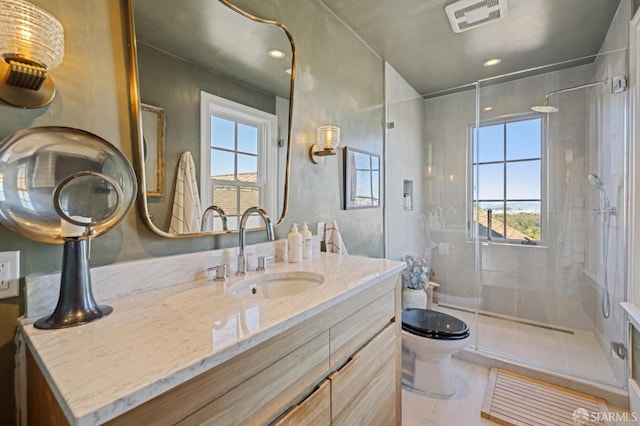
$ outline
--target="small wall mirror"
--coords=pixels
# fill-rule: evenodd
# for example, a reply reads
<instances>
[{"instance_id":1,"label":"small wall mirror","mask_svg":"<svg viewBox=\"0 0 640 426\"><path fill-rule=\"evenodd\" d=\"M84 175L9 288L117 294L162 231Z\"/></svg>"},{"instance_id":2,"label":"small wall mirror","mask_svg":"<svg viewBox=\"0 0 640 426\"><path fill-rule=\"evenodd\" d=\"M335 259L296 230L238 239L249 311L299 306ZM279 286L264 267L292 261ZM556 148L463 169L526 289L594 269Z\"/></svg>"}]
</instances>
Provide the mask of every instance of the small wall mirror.
<instances>
[{"instance_id":1,"label":"small wall mirror","mask_svg":"<svg viewBox=\"0 0 640 426\"><path fill-rule=\"evenodd\" d=\"M345 173L344 184L344 209L370 208L380 206L380 181L381 175L380 160L379 156L371 153L347 147L344 147L344 169Z\"/></svg>"},{"instance_id":2,"label":"small wall mirror","mask_svg":"<svg viewBox=\"0 0 640 426\"><path fill-rule=\"evenodd\" d=\"M290 151L290 126L295 70L295 49L291 35L282 23L259 18L241 10L226 0L193 0L177 4L171 0L122 0L129 14L131 114L136 126L133 132L135 163L139 184L138 208L143 219L156 234L168 237L192 237L237 231L239 219L247 207L258 205L266 210L278 225L287 212ZM190 222L190 226L176 226L177 219ZM255 224L249 223L249 228L264 227L256 218Z\"/></svg>"}]
</instances>

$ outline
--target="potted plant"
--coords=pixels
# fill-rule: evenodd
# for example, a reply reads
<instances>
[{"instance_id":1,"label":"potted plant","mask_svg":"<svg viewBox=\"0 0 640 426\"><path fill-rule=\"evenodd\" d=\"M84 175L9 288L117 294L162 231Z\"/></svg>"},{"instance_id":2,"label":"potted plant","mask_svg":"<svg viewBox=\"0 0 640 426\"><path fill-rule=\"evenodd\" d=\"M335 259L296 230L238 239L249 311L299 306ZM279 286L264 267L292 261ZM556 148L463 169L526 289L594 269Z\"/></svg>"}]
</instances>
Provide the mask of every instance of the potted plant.
<instances>
[{"instance_id":1,"label":"potted plant","mask_svg":"<svg viewBox=\"0 0 640 426\"><path fill-rule=\"evenodd\" d=\"M407 255L402 260L407 264L407 268L402 272L402 282L403 286L402 295L402 309L413 308L418 308L425 309L427 305L427 293L424 288L428 285L430 274L430 263L428 257L422 257Z\"/></svg>"}]
</instances>

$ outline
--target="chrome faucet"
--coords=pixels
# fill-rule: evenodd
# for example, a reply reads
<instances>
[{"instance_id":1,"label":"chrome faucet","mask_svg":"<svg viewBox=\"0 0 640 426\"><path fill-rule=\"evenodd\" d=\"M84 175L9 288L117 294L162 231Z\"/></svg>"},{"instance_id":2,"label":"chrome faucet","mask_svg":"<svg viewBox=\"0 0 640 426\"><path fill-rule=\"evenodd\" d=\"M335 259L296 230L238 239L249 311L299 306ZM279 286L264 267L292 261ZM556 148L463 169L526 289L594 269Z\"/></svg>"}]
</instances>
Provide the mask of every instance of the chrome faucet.
<instances>
[{"instance_id":1,"label":"chrome faucet","mask_svg":"<svg viewBox=\"0 0 640 426\"><path fill-rule=\"evenodd\" d=\"M209 214L213 214L214 211L218 212L219 215L222 221L223 230L228 231L228 222L227 217L223 209L215 205L210 205L204 212L202 218L201 227L201 231L205 231L206 220Z\"/></svg>"},{"instance_id":2,"label":"chrome faucet","mask_svg":"<svg viewBox=\"0 0 640 426\"><path fill-rule=\"evenodd\" d=\"M268 241L274 241L273 227L269 217L265 210L259 207L255 206L247 209L243 214L240 221L239 230L239 251L237 263L237 268L236 275L246 274L247 270L247 263L245 255L245 234L246 222L251 214L256 213L260 215L265 223Z\"/></svg>"}]
</instances>

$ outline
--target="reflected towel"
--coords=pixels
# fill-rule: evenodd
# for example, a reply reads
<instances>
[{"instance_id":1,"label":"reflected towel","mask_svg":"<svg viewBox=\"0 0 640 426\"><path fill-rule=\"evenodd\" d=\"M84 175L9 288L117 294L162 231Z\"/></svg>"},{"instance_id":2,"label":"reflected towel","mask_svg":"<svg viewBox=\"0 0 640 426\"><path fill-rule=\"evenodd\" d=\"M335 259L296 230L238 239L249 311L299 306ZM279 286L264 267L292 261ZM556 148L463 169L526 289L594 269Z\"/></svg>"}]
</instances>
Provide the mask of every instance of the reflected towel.
<instances>
[{"instance_id":1,"label":"reflected towel","mask_svg":"<svg viewBox=\"0 0 640 426\"><path fill-rule=\"evenodd\" d=\"M325 240L326 252L340 254L345 255L349 255L343 241L339 230L336 221L326 222L325 229Z\"/></svg>"},{"instance_id":2,"label":"reflected towel","mask_svg":"<svg viewBox=\"0 0 640 426\"><path fill-rule=\"evenodd\" d=\"M200 231L201 219L201 209L195 170L195 165L192 156L190 152L184 152L180 157L176 180L176 184L171 221L169 233L192 233Z\"/></svg>"}]
</instances>

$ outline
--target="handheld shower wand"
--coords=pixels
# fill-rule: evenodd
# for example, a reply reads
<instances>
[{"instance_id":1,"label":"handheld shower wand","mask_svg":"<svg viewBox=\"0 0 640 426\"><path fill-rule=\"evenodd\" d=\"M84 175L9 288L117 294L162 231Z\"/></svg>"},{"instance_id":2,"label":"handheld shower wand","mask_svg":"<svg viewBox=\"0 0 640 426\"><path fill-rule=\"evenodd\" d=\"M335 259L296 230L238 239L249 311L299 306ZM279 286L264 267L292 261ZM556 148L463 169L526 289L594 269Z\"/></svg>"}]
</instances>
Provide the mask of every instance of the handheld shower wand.
<instances>
[{"instance_id":1,"label":"handheld shower wand","mask_svg":"<svg viewBox=\"0 0 640 426\"><path fill-rule=\"evenodd\" d=\"M595 174L589 174L588 179L593 188L599 191L601 199L600 201L600 205L598 209L594 209L594 213L604 215L604 219L607 224L611 216L616 216L617 212L615 207L611 207L610 202L605 189L603 181Z\"/></svg>"},{"instance_id":2,"label":"handheld shower wand","mask_svg":"<svg viewBox=\"0 0 640 426\"><path fill-rule=\"evenodd\" d=\"M608 318L610 314L610 301L608 283L608 275L607 271L608 255L609 232L610 230L609 223L610 217L616 215L616 208L610 206L610 202L607 195L603 181L596 174L589 174L588 179L593 188L600 192L600 204L598 209L594 209L594 213L598 215L602 214L603 216L602 226L603 232L602 255L603 263L604 287L601 302L602 313L604 318Z\"/></svg>"}]
</instances>

